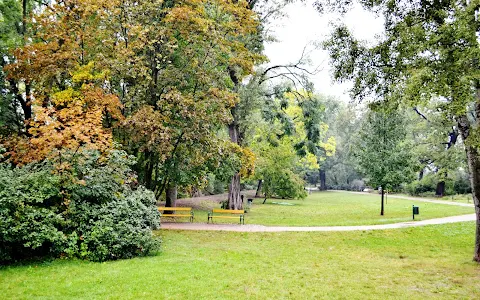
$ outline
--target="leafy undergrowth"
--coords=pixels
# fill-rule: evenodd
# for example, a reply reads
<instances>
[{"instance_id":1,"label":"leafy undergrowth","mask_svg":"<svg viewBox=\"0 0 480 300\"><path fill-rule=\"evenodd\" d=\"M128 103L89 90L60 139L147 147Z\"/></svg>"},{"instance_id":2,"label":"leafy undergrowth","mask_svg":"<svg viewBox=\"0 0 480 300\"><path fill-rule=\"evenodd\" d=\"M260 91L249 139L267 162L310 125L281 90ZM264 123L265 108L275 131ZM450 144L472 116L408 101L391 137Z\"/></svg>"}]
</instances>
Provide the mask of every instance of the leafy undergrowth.
<instances>
[{"instance_id":1,"label":"leafy undergrowth","mask_svg":"<svg viewBox=\"0 0 480 300\"><path fill-rule=\"evenodd\" d=\"M368 195L337 192L321 192L311 194L304 200L296 200L268 199L266 204L262 204L263 199L255 199L252 207L246 215L245 224L251 224L289 226L325 226L330 225L334 226L383 224L412 221L412 205L420 206L420 215L415 216L415 220L421 220L474 213L474 208L431 203L395 198L388 198L385 205L385 215L380 217L380 195ZM207 223L207 210L195 210L195 222ZM217 219L215 223L238 223L237 219ZM295 205L282 205L278 203L287 203ZM183 222L187 219L179 219L178 222Z\"/></svg>"},{"instance_id":2,"label":"leafy undergrowth","mask_svg":"<svg viewBox=\"0 0 480 300\"><path fill-rule=\"evenodd\" d=\"M50 262L0 268L0 289L5 299L33 298L92 299L234 299L242 298L257 299L312 299L317 298L340 299L478 299L480 295L480 267L471 261L473 246L474 222L462 223L395 230L360 232L250 233L173 231L158 231L164 241L162 252L155 256L102 263L96 263L74 260L57 260Z\"/></svg>"}]
</instances>

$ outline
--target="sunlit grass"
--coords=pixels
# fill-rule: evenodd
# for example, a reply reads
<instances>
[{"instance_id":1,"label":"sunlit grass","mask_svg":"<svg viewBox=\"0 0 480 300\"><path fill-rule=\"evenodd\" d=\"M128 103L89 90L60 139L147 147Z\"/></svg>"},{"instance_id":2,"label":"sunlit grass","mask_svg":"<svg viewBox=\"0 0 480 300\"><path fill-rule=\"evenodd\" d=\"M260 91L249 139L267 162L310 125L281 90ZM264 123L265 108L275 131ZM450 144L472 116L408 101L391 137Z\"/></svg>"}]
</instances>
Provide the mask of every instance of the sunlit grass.
<instances>
[{"instance_id":1,"label":"sunlit grass","mask_svg":"<svg viewBox=\"0 0 480 300\"><path fill-rule=\"evenodd\" d=\"M469 299L478 299L480 295L480 267L471 261L473 251L474 223L463 223L394 230L363 232L248 233L223 232L159 231L164 240L162 252L156 256L103 263L64 260L0 268L0 298L7 299L234 299L242 298L253 299Z\"/></svg>"},{"instance_id":2,"label":"sunlit grass","mask_svg":"<svg viewBox=\"0 0 480 300\"><path fill-rule=\"evenodd\" d=\"M474 213L474 208L430 203L388 197L385 206L385 216L380 216L380 196L375 194L368 194L364 195L339 192L320 192L311 194L306 200L294 200L268 199L266 204L262 204L263 199L255 199L252 207L246 215L245 224L277 225L290 226L314 226L337 225L361 225L394 223L412 220L412 205L419 206L420 210L420 215L415 216L415 220L422 220L464 214ZM207 211L196 210L195 215L195 222L207 223ZM238 223L237 220L221 219L214 221L220 223ZM291 205L276 204L272 202L295 204Z\"/></svg>"}]
</instances>

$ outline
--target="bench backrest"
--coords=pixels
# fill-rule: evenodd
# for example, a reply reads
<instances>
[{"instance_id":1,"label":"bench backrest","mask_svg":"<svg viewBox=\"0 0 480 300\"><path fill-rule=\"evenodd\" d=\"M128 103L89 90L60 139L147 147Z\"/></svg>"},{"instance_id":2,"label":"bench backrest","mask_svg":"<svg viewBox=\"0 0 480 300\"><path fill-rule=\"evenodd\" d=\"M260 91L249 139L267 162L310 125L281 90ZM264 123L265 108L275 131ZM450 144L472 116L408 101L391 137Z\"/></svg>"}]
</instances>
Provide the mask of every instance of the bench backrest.
<instances>
[{"instance_id":1,"label":"bench backrest","mask_svg":"<svg viewBox=\"0 0 480 300\"><path fill-rule=\"evenodd\" d=\"M218 209L213 209L212 212L215 213L222 213L239 214L244 214L244 210L234 210Z\"/></svg>"},{"instance_id":2,"label":"bench backrest","mask_svg":"<svg viewBox=\"0 0 480 300\"><path fill-rule=\"evenodd\" d=\"M190 211L193 209L190 207L158 207L158 210L161 211Z\"/></svg>"}]
</instances>

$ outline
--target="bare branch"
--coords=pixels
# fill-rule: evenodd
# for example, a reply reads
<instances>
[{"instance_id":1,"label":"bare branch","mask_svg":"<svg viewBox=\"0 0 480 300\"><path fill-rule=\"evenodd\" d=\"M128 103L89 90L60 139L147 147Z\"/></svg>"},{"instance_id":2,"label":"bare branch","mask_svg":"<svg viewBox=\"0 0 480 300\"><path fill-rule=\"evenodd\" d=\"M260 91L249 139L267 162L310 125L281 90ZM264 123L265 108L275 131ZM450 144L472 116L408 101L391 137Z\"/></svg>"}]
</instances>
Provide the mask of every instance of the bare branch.
<instances>
[{"instance_id":1,"label":"bare branch","mask_svg":"<svg viewBox=\"0 0 480 300\"><path fill-rule=\"evenodd\" d=\"M423 114L419 111L417 107L414 107L413 110L420 116L428 122L429 122L428 118Z\"/></svg>"}]
</instances>

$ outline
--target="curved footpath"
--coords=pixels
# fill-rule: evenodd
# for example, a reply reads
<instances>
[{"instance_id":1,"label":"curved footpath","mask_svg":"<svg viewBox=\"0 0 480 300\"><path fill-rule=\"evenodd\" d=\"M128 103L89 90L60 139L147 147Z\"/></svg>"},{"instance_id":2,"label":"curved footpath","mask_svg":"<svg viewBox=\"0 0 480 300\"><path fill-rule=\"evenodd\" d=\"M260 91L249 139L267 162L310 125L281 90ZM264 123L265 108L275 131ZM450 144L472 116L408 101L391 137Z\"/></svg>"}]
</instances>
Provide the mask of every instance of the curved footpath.
<instances>
[{"instance_id":1,"label":"curved footpath","mask_svg":"<svg viewBox=\"0 0 480 300\"><path fill-rule=\"evenodd\" d=\"M475 214L465 215L417 221L388 224L372 225L350 226L331 226L309 227L297 227L275 226L251 225L216 224L194 223L162 223L161 229L187 230L227 231L244 232L296 232L315 231L319 232L334 231L356 231L379 230L414 227L432 225L471 221L475 221Z\"/></svg>"},{"instance_id":2,"label":"curved footpath","mask_svg":"<svg viewBox=\"0 0 480 300\"><path fill-rule=\"evenodd\" d=\"M245 225L222 224L188 223L162 223L161 229L184 230L225 231L246 232L307 232L350 231L356 231L379 230L404 228L452 223L472 221L476 220L475 214L467 214L469 215L464 215L440 218L418 221L413 221L389 224L370 225L350 226L316 226L303 227L283 226ZM396 198L449 205L466 206L473 207L473 204L461 203L438 200L390 195L388 197ZM367 194L369 193L355 192L350 193L363 194Z\"/></svg>"},{"instance_id":3,"label":"curved footpath","mask_svg":"<svg viewBox=\"0 0 480 300\"><path fill-rule=\"evenodd\" d=\"M415 197L405 196L393 195L387 194L387 197L390 198L402 199L419 201L420 202L424 202L441 204L458 206L473 207L473 203L464 203L451 201L443 200L438 200L426 198ZM349 193L363 195L372 195L371 193L363 192L342 191L340 190L329 190L329 192L336 192Z\"/></svg>"}]
</instances>

